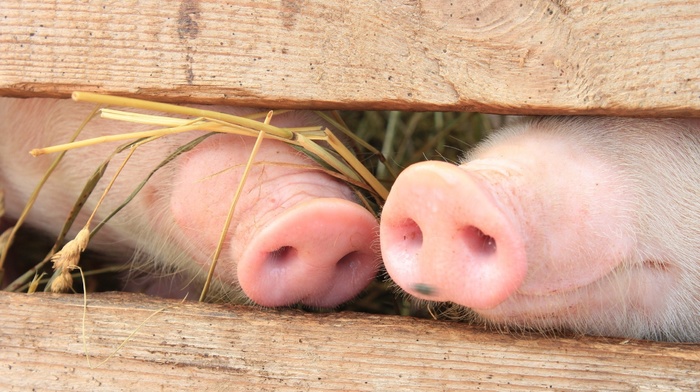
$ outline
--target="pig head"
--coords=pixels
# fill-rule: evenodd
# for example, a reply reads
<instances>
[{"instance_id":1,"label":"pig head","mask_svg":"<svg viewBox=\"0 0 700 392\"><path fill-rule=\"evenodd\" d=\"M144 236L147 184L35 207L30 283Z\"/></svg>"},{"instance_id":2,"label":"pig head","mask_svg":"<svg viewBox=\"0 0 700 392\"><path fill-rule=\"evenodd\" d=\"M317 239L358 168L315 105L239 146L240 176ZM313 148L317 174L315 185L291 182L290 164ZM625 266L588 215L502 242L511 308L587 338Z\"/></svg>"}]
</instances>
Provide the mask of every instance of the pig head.
<instances>
[{"instance_id":1,"label":"pig head","mask_svg":"<svg viewBox=\"0 0 700 392\"><path fill-rule=\"evenodd\" d=\"M397 178L382 213L380 232L382 254L389 276L409 294L428 301L447 301L469 309L491 325L539 330L566 329L578 333L678 341L700 341L700 120L554 117L525 122L500 131L469 153L459 166L441 162L423 162L409 167Z\"/></svg>"},{"instance_id":2,"label":"pig head","mask_svg":"<svg viewBox=\"0 0 700 392\"><path fill-rule=\"evenodd\" d=\"M354 193L347 185L323 172L309 157L280 140L264 139L236 209L215 274L221 284L261 305L278 306L300 303L312 306L331 307L353 298L374 277L379 261L378 250L374 248L378 223L373 215L357 203ZM205 276L224 225L227 213L255 139L248 136L217 134L208 138L158 171L124 210L115 216L91 242L90 248L127 257L135 250L153 261L154 271L182 271L190 276ZM79 104L68 100L0 98L0 187L5 190L7 217L16 218L52 160L53 156L31 157L27 151L33 148L65 143L91 111L93 105ZM110 143L68 152L46 185L28 219L27 224L51 233L58 231L89 176L119 143ZM118 206L155 167L178 148L205 133L192 132L174 135L140 147L117 180L98 213L97 223ZM154 128L149 126L96 119L88 124L79 139ZM318 117L309 112L294 112L272 117L272 124L284 127L322 125ZM72 235L81 227L121 160L117 155L78 218ZM215 107L207 109L242 115L253 113L251 109Z\"/></svg>"}]
</instances>

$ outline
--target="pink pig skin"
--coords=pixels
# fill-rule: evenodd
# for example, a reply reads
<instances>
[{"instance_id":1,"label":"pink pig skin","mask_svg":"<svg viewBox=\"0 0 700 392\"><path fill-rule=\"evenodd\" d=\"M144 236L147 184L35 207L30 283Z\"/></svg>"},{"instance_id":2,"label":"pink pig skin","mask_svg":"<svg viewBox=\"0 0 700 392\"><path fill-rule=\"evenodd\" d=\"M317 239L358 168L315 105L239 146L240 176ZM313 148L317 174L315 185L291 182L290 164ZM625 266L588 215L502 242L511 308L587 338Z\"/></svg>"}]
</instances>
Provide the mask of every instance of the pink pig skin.
<instances>
[{"instance_id":1,"label":"pink pig skin","mask_svg":"<svg viewBox=\"0 0 700 392\"><path fill-rule=\"evenodd\" d=\"M248 298L261 305L278 306L301 303L313 306L332 307L353 298L374 277L379 261L378 250L373 249L378 225L372 214L355 202L354 194L347 186L317 170L317 165L306 156L282 142L265 138L256 159L257 163L248 178L215 273L224 286L242 290ZM158 171L132 202L110 222L90 244L93 249L122 255L135 249L157 260L156 269L164 265L196 275L206 276L229 206L254 142L254 138L235 135L214 135ZM64 143L90 112L93 105L79 104L68 100L0 98L0 185L6 192L7 217L16 218L39 180L54 156L31 157L28 152L32 148ZM109 143L69 152L44 189L28 220L29 224L48 232L57 232L90 174L119 143ZM152 169L178 147L203 134L195 132L175 135L139 148L118 179L98 215L104 217L123 201ZM97 119L90 123L79 139L108 134L146 130L154 127ZM321 125L319 118L309 112L295 112L273 117L272 125L287 126ZM122 160L123 154L116 157L74 226L82 227L105 185ZM224 107L208 108L239 115L260 110Z\"/></svg>"},{"instance_id":2,"label":"pink pig skin","mask_svg":"<svg viewBox=\"0 0 700 392\"><path fill-rule=\"evenodd\" d=\"M430 301L448 301L469 308L489 324L538 330L565 329L578 333L677 341L700 341L700 120L555 117L536 120L504 129L473 150L459 166L441 162L423 162L407 168L394 184L381 216L380 238L383 258L390 277L409 294Z\"/></svg>"}]
</instances>

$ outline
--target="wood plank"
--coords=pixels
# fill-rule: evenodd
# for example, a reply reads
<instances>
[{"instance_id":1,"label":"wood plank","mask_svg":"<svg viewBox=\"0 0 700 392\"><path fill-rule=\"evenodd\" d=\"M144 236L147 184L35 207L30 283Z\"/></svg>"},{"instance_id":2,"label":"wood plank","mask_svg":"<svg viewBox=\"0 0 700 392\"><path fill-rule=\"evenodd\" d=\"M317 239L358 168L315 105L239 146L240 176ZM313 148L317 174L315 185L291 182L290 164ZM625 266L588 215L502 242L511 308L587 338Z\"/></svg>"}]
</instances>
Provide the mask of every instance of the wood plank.
<instances>
[{"instance_id":1,"label":"wood plank","mask_svg":"<svg viewBox=\"0 0 700 392\"><path fill-rule=\"evenodd\" d=\"M234 2L185 0L180 2L150 0L113 2L5 0L0 11L0 96L67 96L75 89L164 100L295 108L451 110L530 114L579 114L700 116L700 2L667 0L611 1L575 1L497 0L478 2L379 0L238 1Z\"/></svg>"},{"instance_id":2,"label":"wood plank","mask_svg":"<svg viewBox=\"0 0 700 392\"><path fill-rule=\"evenodd\" d=\"M162 390L354 390L528 390L543 389L566 390L698 390L700 386L700 344L672 344L585 337L560 339L526 336L516 337L485 332L456 322L422 320L405 317L351 313L311 314L288 310L261 310L248 307L178 302L131 294L90 294L85 326L91 368L86 359L82 336L82 295L17 294L2 292L0 298L4 324L0 332L0 389L5 390ZM133 333L133 337L112 357L108 357Z\"/></svg>"}]
</instances>

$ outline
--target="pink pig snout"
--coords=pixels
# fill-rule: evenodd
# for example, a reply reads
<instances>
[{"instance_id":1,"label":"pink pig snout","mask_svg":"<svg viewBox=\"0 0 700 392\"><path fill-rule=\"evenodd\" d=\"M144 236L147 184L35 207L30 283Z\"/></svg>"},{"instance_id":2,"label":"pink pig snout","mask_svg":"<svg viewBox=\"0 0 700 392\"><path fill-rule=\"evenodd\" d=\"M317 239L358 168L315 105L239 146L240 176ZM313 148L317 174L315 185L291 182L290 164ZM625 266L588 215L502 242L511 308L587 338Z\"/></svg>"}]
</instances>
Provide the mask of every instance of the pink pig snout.
<instances>
[{"instance_id":1,"label":"pink pig snout","mask_svg":"<svg viewBox=\"0 0 700 392\"><path fill-rule=\"evenodd\" d=\"M353 298L369 283L376 273L379 261L378 249L375 249L378 222L370 212L352 200L353 194L347 186L314 168L309 158L281 142L273 140L264 140L256 157L257 165L253 166L235 210L224 250L216 267L216 276L228 283L238 283L248 298L263 306L281 306L299 303L313 306L332 307ZM207 268L217 244L229 206L238 185L254 138L221 135L212 137L181 158L172 194L171 209L177 223L194 245L193 258Z\"/></svg>"},{"instance_id":2,"label":"pink pig snout","mask_svg":"<svg viewBox=\"0 0 700 392\"><path fill-rule=\"evenodd\" d=\"M379 258L371 248L374 244L377 231L375 219L362 207L355 203L342 199L320 198L302 202L278 216L257 233L238 262L238 278L244 292L257 303L267 306L278 306L299 302L316 306L334 306L350 299L366 286L374 276Z\"/></svg>"},{"instance_id":3,"label":"pink pig snout","mask_svg":"<svg viewBox=\"0 0 700 392\"><path fill-rule=\"evenodd\" d=\"M450 301L476 309L490 309L504 301L515 292L524 280L527 268L525 251L521 234L515 220L499 204L473 174L452 164L431 161L414 164L401 173L393 186L383 210L380 228L380 240L383 259L388 273L396 283L409 293L420 298L437 301Z\"/></svg>"}]
</instances>

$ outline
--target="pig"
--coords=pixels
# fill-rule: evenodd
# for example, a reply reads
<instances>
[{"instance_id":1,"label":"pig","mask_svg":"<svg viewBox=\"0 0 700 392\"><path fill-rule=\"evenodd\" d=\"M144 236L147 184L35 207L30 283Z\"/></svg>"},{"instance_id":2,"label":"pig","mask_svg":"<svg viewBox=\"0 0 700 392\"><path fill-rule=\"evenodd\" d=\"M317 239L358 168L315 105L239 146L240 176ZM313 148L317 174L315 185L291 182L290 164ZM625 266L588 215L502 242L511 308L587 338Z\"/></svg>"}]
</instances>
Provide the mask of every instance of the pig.
<instances>
[{"instance_id":1,"label":"pig","mask_svg":"<svg viewBox=\"0 0 700 392\"><path fill-rule=\"evenodd\" d=\"M459 165L435 161L420 162L405 169L394 183L382 212L380 227L381 250L387 273L404 292L423 301L433 301L457 308L463 316L502 330L566 331L570 333L683 342L700 342L700 119L653 119L578 117L548 117L521 122L496 133L467 154Z\"/></svg>"},{"instance_id":2,"label":"pig","mask_svg":"<svg viewBox=\"0 0 700 392\"><path fill-rule=\"evenodd\" d=\"M309 157L283 142L266 137L262 144L235 211L215 273L216 281L233 293L242 292L246 298L257 304L272 307L300 304L316 307L334 307L355 297L375 276L379 263L379 251L377 245L378 223L375 216L356 202L355 193L344 183L323 172ZM158 171L127 207L115 216L90 242L89 248L128 259L134 253L147 256L153 271L176 271L191 277L206 276L235 191L255 141L254 137L217 133ZM6 218L16 219L34 188L49 166L54 156L31 157L30 149L64 143L90 113L95 105L57 99L36 98L30 99L0 98L0 186L5 192ZM121 141L70 151L47 182L26 223L45 232L56 233L61 227L87 179ZM156 165L178 148L205 133L198 131L173 135L138 148L98 210L96 222L100 221L122 202ZM95 118L87 125L79 140L103 135L146 130L155 127ZM115 158L78 217L71 236L81 228L122 159L123 153ZM322 125L319 117L310 112L291 112L272 117L272 124L282 127ZM202 108L240 115L245 115L259 110L220 106Z\"/></svg>"}]
</instances>

